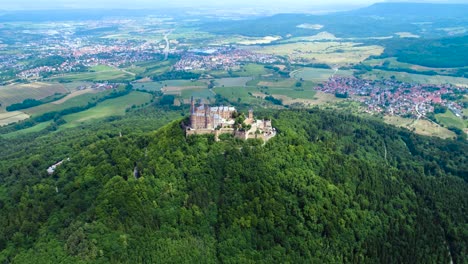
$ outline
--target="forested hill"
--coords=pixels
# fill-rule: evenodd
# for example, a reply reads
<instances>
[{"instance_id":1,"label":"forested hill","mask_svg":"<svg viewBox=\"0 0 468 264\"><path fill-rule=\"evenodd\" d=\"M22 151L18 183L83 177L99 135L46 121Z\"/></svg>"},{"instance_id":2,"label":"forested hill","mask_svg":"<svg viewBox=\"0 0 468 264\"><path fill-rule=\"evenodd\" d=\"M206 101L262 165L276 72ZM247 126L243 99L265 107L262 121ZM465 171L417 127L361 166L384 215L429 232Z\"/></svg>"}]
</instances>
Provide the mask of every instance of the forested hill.
<instances>
[{"instance_id":1,"label":"forested hill","mask_svg":"<svg viewBox=\"0 0 468 264\"><path fill-rule=\"evenodd\" d=\"M202 23L201 29L214 34L229 35L236 34L253 37L280 36L286 39L301 36L312 36L325 31L339 38L355 39L359 37L360 41L367 38L384 37L390 37L399 32L410 32L424 38L431 38L450 37L454 35L443 31L444 28L457 27L466 27L468 23L468 4L440 4L418 3L378 3L367 7L355 10L318 15L306 14L277 14L272 16L236 21L222 21Z\"/></svg>"},{"instance_id":2,"label":"forested hill","mask_svg":"<svg viewBox=\"0 0 468 264\"><path fill-rule=\"evenodd\" d=\"M97 139L75 153L50 177L45 171L47 166L39 153L30 153L34 156L0 161L0 263L291 263L448 263L451 259L456 263L467 263L468 220L467 141L452 141L420 137L409 132L353 116L313 109L309 111L280 111L260 113L271 116L279 134L265 145L257 141L242 141L226 137L219 143L209 136L185 137L178 120L152 133L137 133L130 136Z\"/></svg>"}]
</instances>

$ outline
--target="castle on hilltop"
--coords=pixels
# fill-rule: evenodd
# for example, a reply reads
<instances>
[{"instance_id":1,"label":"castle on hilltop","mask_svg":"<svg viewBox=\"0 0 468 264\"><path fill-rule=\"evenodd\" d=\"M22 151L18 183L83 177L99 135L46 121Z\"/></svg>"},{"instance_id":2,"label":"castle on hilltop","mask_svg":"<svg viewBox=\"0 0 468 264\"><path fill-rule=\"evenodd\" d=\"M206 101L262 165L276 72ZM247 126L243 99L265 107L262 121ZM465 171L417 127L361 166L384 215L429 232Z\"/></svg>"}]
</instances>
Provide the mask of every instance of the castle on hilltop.
<instances>
[{"instance_id":1,"label":"castle on hilltop","mask_svg":"<svg viewBox=\"0 0 468 264\"><path fill-rule=\"evenodd\" d=\"M196 106L192 97L191 103L190 116L190 127L193 129L214 129L214 128L232 125L235 123L232 117L236 110L234 107L223 106L215 107L210 107L207 105L202 105Z\"/></svg>"},{"instance_id":2,"label":"castle on hilltop","mask_svg":"<svg viewBox=\"0 0 468 264\"><path fill-rule=\"evenodd\" d=\"M220 106L212 107L204 104L196 105L192 96L191 100L190 115L190 124L186 128L186 135L203 134L214 134L217 141L220 134L231 134L238 138L244 139L253 138L259 138L267 141L276 135L276 129L272 127L271 120L255 120L253 113L253 109L249 110L248 117L244 118L243 115L239 114L235 108L231 106Z\"/></svg>"}]
</instances>

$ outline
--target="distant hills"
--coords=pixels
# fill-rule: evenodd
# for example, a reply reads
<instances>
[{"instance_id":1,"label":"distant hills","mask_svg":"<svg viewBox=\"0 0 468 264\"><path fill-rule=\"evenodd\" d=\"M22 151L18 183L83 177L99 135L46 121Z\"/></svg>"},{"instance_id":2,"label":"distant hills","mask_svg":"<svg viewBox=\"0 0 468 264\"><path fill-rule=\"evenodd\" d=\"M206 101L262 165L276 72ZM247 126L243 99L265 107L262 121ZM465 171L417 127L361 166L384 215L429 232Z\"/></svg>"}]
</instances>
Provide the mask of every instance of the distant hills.
<instances>
[{"instance_id":1,"label":"distant hills","mask_svg":"<svg viewBox=\"0 0 468 264\"><path fill-rule=\"evenodd\" d=\"M13 21L57 21L86 20L101 19L107 17L139 17L151 15L186 16L194 9L172 8L156 8L154 9L72 9L64 10L60 9L52 10L32 10L12 11L0 10L0 22ZM313 16L323 18L339 16L369 16L392 17L403 17L413 19L429 18L434 19L465 19L468 12L468 4L439 4L417 3L378 3L367 7L356 10ZM304 16L310 17L309 14Z\"/></svg>"},{"instance_id":2,"label":"distant hills","mask_svg":"<svg viewBox=\"0 0 468 264\"><path fill-rule=\"evenodd\" d=\"M279 35L284 37L289 35L298 36L314 35L322 31L326 31L343 38L358 38L390 36L397 32L412 32L424 37L443 37L451 34L445 32L440 28L457 27L468 27L468 4L442 4L398 3L380 3L364 8L351 11L334 13L323 15L297 14L282 14L251 20L218 22L205 24L204 30L219 34L239 34L251 36ZM324 25L321 29L301 28L296 27L304 23Z\"/></svg>"},{"instance_id":3,"label":"distant hills","mask_svg":"<svg viewBox=\"0 0 468 264\"><path fill-rule=\"evenodd\" d=\"M369 15L387 17L399 17L414 18L418 19L423 17L432 19L449 18L453 19L460 18L466 19L468 12L468 4L445 4L423 3L377 3L367 7L349 12L350 13L356 15Z\"/></svg>"}]
</instances>

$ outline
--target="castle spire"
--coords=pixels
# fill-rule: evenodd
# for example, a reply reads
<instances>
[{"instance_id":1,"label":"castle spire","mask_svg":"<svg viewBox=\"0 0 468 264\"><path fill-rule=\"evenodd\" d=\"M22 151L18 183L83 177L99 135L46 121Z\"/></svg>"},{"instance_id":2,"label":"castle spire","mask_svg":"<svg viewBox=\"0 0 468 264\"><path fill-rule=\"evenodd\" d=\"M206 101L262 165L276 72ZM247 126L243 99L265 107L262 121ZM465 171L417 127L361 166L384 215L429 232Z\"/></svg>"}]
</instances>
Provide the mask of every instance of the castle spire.
<instances>
[{"instance_id":1,"label":"castle spire","mask_svg":"<svg viewBox=\"0 0 468 264\"><path fill-rule=\"evenodd\" d=\"M191 98L191 104L190 113L193 114L195 110L194 99L192 95Z\"/></svg>"}]
</instances>

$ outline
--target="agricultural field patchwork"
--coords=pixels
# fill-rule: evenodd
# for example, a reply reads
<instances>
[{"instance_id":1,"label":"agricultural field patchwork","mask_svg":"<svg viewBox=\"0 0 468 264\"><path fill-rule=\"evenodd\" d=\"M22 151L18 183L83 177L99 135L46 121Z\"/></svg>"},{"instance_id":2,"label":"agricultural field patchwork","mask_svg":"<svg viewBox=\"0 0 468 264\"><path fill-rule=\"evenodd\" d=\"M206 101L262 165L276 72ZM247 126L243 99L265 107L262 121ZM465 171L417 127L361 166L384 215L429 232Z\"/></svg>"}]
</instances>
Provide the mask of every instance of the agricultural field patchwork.
<instances>
[{"instance_id":1,"label":"agricultural field patchwork","mask_svg":"<svg viewBox=\"0 0 468 264\"><path fill-rule=\"evenodd\" d=\"M89 89L77 90L72 92L63 98L59 100L50 103L55 104L62 104L73 98L77 97L84 94L91 93L97 93L98 91L94 89L91 89L87 88Z\"/></svg>"},{"instance_id":2,"label":"agricultural field patchwork","mask_svg":"<svg viewBox=\"0 0 468 264\"><path fill-rule=\"evenodd\" d=\"M21 84L17 84L4 86L0 86L0 109L4 109L11 104L23 102L24 100L29 98L39 100L55 94L65 94L70 92L70 89L65 88L62 84L54 83L35 82L37 83Z\"/></svg>"},{"instance_id":3,"label":"agricultural field patchwork","mask_svg":"<svg viewBox=\"0 0 468 264\"><path fill-rule=\"evenodd\" d=\"M96 66L91 68L91 71L87 72L77 73L69 73L55 76L50 78L49 80L54 81L69 81L73 82L86 81L130 81L134 79L135 75L134 73L128 71L122 70L108 66L99 65L101 66Z\"/></svg>"},{"instance_id":4,"label":"agricultural field patchwork","mask_svg":"<svg viewBox=\"0 0 468 264\"><path fill-rule=\"evenodd\" d=\"M246 86L249 81L250 81L254 79L251 77L238 77L236 78L224 78L216 79L215 82L216 86L227 86L225 87L232 86Z\"/></svg>"},{"instance_id":5,"label":"agricultural field patchwork","mask_svg":"<svg viewBox=\"0 0 468 264\"><path fill-rule=\"evenodd\" d=\"M233 73L239 76L244 77L249 77L265 75L270 73L267 69L266 70L264 66L265 65L249 63L251 64L247 64L241 67L241 69L237 71L233 71Z\"/></svg>"},{"instance_id":6,"label":"agricultural field patchwork","mask_svg":"<svg viewBox=\"0 0 468 264\"><path fill-rule=\"evenodd\" d=\"M24 120L30 117L29 115L23 112L19 111L14 111L10 112L0 112L0 127L6 125L13 123L20 122L18 121Z\"/></svg>"},{"instance_id":7,"label":"agricultural field patchwork","mask_svg":"<svg viewBox=\"0 0 468 264\"><path fill-rule=\"evenodd\" d=\"M442 138L455 138L455 133L433 122L426 120L419 119L419 120L404 118L396 116L384 116L384 122L388 124L400 127L406 128L418 134L428 136L434 136Z\"/></svg>"},{"instance_id":8,"label":"agricultural field patchwork","mask_svg":"<svg viewBox=\"0 0 468 264\"><path fill-rule=\"evenodd\" d=\"M254 97L254 96L250 95L252 94L260 91L255 87L217 87L212 90L216 93L234 102L256 104L260 103L262 100Z\"/></svg>"},{"instance_id":9,"label":"agricultural field patchwork","mask_svg":"<svg viewBox=\"0 0 468 264\"><path fill-rule=\"evenodd\" d=\"M180 93L180 97L183 99L189 99L193 96L194 98L207 99L207 100L215 97L216 94L212 91L207 88L203 88L201 89L192 89L182 90Z\"/></svg>"},{"instance_id":10,"label":"agricultural field patchwork","mask_svg":"<svg viewBox=\"0 0 468 264\"><path fill-rule=\"evenodd\" d=\"M133 88L137 90L158 91L159 91L163 88L163 84L161 82L157 82L149 81L147 82L143 82L133 83Z\"/></svg>"},{"instance_id":11,"label":"agricultural field patchwork","mask_svg":"<svg viewBox=\"0 0 468 264\"><path fill-rule=\"evenodd\" d=\"M309 68L305 68L291 72L290 76L298 80L301 79L318 83L326 81L331 77L334 76L351 76L353 75L353 71L349 70L337 70L329 69Z\"/></svg>"},{"instance_id":12,"label":"agricultural field patchwork","mask_svg":"<svg viewBox=\"0 0 468 264\"><path fill-rule=\"evenodd\" d=\"M150 94L142 92L132 92L125 96L107 100L99 104L95 107L89 109L85 111L64 116L63 118L67 123L61 126L61 128L75 127L79 125L84 123L93 121L97 119L101 119L106 117L124 115L126 110L134 105L139 105L144 104L150 102L152 97Z\"/></svg>"},{"instance_id":13,"label":"agricultural field patchwork","mask_svg":"<svg viewBox=\"0 0 468 264\"><path fill-rule=\"evenodd\" d=\"M26 109L23 111L32 116L35 116L43 114L48 112L59 111L70 108L74 107L78 107L85 106L89 103L95 102L99 98L107 95L112 91L103 91L105 92L93 93L91 92L78 95L74 97L70 98L63 102L59 104L53 102Z\"/></svg>"},{"instance_id":14,"label":"agricultural field patchwork","mask_svg":"<svg viewBox=\"0 0 468 264\"><path fill-rule=\"evenodd\" d=\"M379 59L369 59L363 62L363 64L371 67L380 66L380 67L384 66L389 69L394 69L396 72L400 69L404 69L425 72L432 71L441 74L455 74L459 68L435 68L417 65L398 61L394 56L389 58Z\"/></svg>"},{"instance_id":15,"label":"agricultural field patchwork","mask_svg":"<svg viewBox=\"0 0 468 264\"><path fill-rule=\"evenodd\" d=\"M298 42L292 43L259 47L253 49L254 52L283 56L288 57L291 61L302 62L325 63L331 65L344 65L355 64L364 61L370 56L379 56L385 49L381 46L374 45L368 46L364 46L360 43L348 42Z\"/></svg>"},{"instance_id":16,"label":"agricultural field patchwork","mask_svg":"<svg viewBox=\"0 0 468 264\"><path fill-rule=\"evenodd\" d=\"M430 75L414 74L403 72L391 71L375 70L370 71L362 75L361 74L361 78L366 79L371 79L375 80L382 79L395 79L399 81L411 83L412 82L416 83L431 84L445 84L449 83L457 86L464 87L468 88L468 78L456 77L437 75Z\"/></svg>"}]
</instances>

